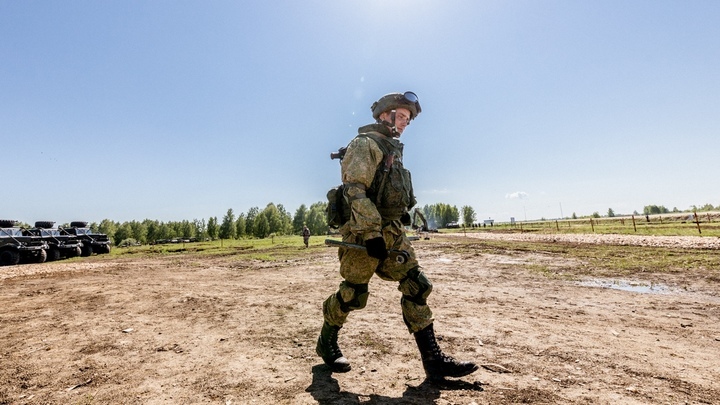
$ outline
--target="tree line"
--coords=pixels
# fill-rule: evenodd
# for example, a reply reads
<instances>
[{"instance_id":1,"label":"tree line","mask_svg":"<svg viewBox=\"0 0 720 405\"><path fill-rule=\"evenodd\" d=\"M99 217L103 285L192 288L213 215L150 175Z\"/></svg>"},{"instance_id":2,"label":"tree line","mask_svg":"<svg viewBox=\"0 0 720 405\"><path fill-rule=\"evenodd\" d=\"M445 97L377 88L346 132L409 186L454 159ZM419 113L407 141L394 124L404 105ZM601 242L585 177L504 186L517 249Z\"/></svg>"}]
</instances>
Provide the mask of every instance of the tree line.
<instances>
[{"instance_id":1,"label":"tree line","mask_svg":"<svg viewBox=\"0 0 720 405\"><path fill-rule=\"evenodd\" d=\"M90 223L90 228L94 231L107 234L116 246L138 243L142 244L155 243L156 241L177 239L202 240L257 238L265 238L275 235L300 235L303 226L307 226L313 235L324 235L328 233L326 214L327 202L317 202L309 206L303 204L292 214L280 204L269 203L262 211L257 207L250 208L246 213L236 214L231 207L220 220L216 217L188 220L163 222L156 220L131 221L120 223L106 218L99 223ZM469 227L477 225L476 211L470 205L459 208L442 202L417 208L424 214L430 228L442 228L451 223L459 223L462 217L462 224ZM676 208L669 210L663 206L649 205L644 207L643 214L660 214L680 211ZM700 207L692 206L690 211L705 211L720 210L720 206L714 207L711 203ZM614 210L608 209L608 217L615 216ZM592 215L599 217L598 212Z\"/></svg>"},{"instance_id":2,"label":"tree line","mask_svg":"<svg viewBox=\"0 0 720 405\"><path fill-rule=\"evenodd\" d=\"M275 235L300 235L303 226L308 226L312 235L324 235L328 233L326 214L327 202L317 202L308 206L303 204L292 214L281 204L268 203L265 208L253 207L247 211L237 214L231 207L220 220L216 215L207 219L199 219L163 222L158 220L128 221L122 223L105 218L99 223L92 223L88 226L95 232L107 234L116 246L154 243L158 241L179 239L188 240L204 240L256 238L265 238ZM420 208L431 227L443 227L449 223L459 221L461 211L455 206L439 203ZM471 206L463 206L462 212L465 223L472 224L475 220L475 213Z\"/></svg>"}]
</instances>

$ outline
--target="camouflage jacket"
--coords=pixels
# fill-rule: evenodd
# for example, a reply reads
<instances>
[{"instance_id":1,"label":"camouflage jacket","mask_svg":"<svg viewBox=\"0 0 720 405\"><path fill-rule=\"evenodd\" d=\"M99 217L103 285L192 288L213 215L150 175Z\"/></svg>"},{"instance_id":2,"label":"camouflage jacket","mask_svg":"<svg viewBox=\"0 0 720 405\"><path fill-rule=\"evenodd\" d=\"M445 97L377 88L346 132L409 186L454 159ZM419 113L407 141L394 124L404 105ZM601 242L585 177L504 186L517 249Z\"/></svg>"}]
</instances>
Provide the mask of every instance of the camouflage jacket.
<instances>
[{"instance_id":1,"label":"camouflage jacket","mask_svg":"<svg viewBox=\"0 0 720 405\"><path fill-rule=\"evenodd\" d=\"M359 135L350 142L342 162L342 179L344 186L344 195L351 209L350 219L346 225L348 231L364 240L382 236L382 227L391 221L397 221L400 227L399 219L417 203L412 188L411 174L402 165L403 144L393 137L387 126L379 124L369 124L358 129Z\"/></svg>"}]
</instances>

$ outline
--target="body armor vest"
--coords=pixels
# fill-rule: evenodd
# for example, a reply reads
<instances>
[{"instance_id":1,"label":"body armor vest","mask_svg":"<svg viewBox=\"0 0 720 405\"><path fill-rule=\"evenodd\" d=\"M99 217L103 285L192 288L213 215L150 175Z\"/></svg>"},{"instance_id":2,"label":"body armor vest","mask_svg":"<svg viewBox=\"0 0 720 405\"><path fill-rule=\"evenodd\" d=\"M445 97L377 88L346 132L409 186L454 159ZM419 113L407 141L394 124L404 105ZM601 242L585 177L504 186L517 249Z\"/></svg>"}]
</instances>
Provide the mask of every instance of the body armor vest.
<instances>
[{"instance_id":1,"label":"body armor vest","mask_svg":"<svg viewBox=\"0 0 720 405\"><path fill-rule=\"evenodd\" d=\"M395 139L389 138L377 132L371 132L358 135L373 139L382 151L384 156L383 161L378 165L373 182L367 192L367 197L374 201L377 208L383 219L392 220L400 219L402 215L406 213L417 203L413 191L410 171L404 168L402 161L403 144Z\"/></svg>"}]
</instances>

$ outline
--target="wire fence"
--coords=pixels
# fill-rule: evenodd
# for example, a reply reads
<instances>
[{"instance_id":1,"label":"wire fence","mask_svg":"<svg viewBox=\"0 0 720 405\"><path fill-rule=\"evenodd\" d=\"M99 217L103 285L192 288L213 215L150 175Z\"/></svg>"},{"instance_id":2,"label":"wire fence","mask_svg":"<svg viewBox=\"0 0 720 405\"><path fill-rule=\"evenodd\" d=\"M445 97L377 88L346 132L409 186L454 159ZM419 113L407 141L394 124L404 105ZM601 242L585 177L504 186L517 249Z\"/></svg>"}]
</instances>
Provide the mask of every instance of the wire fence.
<instances>
[{"instance_id":1,"label":"wire fence","mask_svg":"<svg viewBox=\"0 0 720 405\"><path fill-rule=\"evenodd\" d=\"M499 232L505 231L520 232L567 233L608 233L650 235L687 236L691 235L720 237L720 213L716 212L692 212L694 213L670 214L636 215L613 217L544 220L532 221L520 221L494 224L490 227L483 227L481 230Z\"/></svg>"}]
</instances>

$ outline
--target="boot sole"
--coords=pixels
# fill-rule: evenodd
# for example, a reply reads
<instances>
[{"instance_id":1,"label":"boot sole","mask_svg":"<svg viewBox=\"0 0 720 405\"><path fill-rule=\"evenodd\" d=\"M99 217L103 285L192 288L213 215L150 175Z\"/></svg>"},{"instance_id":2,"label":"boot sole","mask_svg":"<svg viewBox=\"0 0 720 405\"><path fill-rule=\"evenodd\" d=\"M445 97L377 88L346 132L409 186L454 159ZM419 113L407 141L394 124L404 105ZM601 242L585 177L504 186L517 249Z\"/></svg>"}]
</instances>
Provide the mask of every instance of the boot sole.
<instances>
[{"instance_id":1,"label":"boot sole","mask_svg":"<svg viewBox=\"0 0 720 405\"><path fill-rule=\"evenodd\" d=\"M431 381L443 381L447 377L458 378L466 376L471 374L478 370L479 368L476 364L473 368L460 372L449 374L440 375L440 373L434 374L426 374L426 378Z\"/></svg>"},{"instance_id":2,"label":"boot sole","mask_svg":"<svg viewBox=\"0 0 720 405\"><path fill-rule=\"evenodd\" d=\"M348 372L352 369L350 364L338 364L334 362L338 358L332 359L324 357L320 349L319 342L318 343L318 347L316 347L316 354L321 357L323 361L326 365L330 367L331 371L343 373Z\"/></svg>"},{"instance_id":3,"label":"boot sole","mask_svg":"<svg viewBox=\"0 0 720 405\"><path fill-rule=\"evenodd\" d=\"M350 365L337 365L333 363L329 365L326 361L325 364L329 366L331 370L331 371L336 372L343 373L348 372L352 369Z\"/></svg>"}]
</instances>

